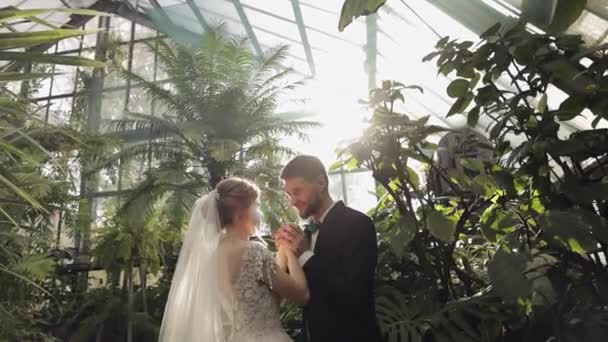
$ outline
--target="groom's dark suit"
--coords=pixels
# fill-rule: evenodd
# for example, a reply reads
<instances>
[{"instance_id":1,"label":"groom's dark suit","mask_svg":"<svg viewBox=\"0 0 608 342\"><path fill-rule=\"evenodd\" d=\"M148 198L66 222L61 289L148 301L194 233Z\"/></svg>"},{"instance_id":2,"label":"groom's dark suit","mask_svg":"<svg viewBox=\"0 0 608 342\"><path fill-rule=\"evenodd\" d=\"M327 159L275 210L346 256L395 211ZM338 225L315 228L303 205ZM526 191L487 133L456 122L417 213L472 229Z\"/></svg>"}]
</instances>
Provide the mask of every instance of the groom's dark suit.
<instances>
[{"instance_id":1,"label":"groom's dark suit","mask_svg":"<svg viewBox=\"0 0 608 342\"><path fill-rule=\"evenodd\" d=\"M314 250L314 255L305 262L304 268L311 294L311 300L304 309L304 334L308 342L380 342L380 332L376 318L373 292L374 276L377 259L377 246L376 231L372 220L364 214L345 206L342 202L338 202L327 214L320 227Z\"/></svg>"}]
</instances>

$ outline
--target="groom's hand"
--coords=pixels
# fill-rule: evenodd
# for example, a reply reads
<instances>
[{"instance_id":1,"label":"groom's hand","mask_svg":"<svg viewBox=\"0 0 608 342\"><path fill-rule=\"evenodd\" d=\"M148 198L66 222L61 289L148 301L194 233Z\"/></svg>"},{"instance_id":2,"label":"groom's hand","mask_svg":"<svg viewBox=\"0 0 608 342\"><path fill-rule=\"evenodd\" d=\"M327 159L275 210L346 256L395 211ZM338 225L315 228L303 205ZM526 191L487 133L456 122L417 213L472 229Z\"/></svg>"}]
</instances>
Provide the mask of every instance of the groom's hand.
<instances>
[{"instance_id":1,"label":"groom's hand","mask_svg":"<svg viewBox=\"0 0 608 342\"><path fill-rule=\"evenodd\" d=\"M280 243L284 243L288 248L292 250L295 255L299 257L304 251L310 250L310 246L309 242L304 233L297 225L291 224L285 224L280 227L279 232L279 239Z\"/></svg>"}]
</instances>

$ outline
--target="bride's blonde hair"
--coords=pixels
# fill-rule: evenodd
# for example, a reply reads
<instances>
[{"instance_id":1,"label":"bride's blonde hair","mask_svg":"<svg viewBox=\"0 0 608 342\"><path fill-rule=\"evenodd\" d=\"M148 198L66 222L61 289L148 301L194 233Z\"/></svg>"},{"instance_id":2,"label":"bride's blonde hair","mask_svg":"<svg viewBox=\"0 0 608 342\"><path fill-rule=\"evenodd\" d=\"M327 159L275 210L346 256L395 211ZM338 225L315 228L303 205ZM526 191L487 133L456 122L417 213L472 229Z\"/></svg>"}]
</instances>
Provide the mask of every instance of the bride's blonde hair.
<instances>
[{"instance_id":1,"label":"bride's blonde hair","mask_svg":"<svg viewBox=\"0 0 608 342\"><path fill-rule=\"evenodd\" d=\"M256 202L259 195L259 189L253 182L239 177L230 177L218 183L215 190L218 195L218 208L221 226L224 227L233 223L236 213L247 209Z\"/></svg>"}]
</instances>

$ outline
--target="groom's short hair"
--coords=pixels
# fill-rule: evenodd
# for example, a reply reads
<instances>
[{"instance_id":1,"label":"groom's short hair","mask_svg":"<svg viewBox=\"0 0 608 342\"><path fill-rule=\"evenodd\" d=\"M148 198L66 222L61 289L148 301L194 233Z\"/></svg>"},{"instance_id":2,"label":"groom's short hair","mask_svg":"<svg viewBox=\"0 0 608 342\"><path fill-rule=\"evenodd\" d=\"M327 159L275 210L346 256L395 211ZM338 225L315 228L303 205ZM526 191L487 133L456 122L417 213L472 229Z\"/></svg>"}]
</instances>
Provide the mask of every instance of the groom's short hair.
<instances>
[{"instance_id":1,"label":"groom's short hair","mask_svg":"<svg viewBox=\"0 0 608 342\"><path fill-rule=\"evenodd\" d=\"M328 185L329 180L327 172L323 164L319 158L309 155L298 155L286 164L281 173L281 179L283 180L300 177L310 182L315 181L319 177L323 177Z\"/></svg>"}]
</instances>

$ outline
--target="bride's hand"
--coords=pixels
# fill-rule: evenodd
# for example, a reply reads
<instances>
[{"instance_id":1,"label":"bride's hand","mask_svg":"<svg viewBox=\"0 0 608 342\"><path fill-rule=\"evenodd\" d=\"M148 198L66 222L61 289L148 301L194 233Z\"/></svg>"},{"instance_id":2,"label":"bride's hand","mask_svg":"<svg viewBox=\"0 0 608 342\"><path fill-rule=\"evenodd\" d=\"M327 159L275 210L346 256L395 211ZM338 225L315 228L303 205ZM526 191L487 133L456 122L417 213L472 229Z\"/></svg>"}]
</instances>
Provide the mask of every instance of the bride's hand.
<instances>
[{"instance_id":1,"label":"bride's hand","mask_svg":"<svg viewBox=\"0 0 608 342\"><path fill-rule=\"evenodd\" d=\"M275 235L276 247L277 245L276 261L280 268L284 270L288 269L287 268L287 257L286 253L287 247L281 242L279 237Z\"/></svg>"},{"instance_id":2,"label":"bride's hand","mask_svg":"<svg viewBox=\"0 0 608 342\"><path fill-rule=\"evenodd\" d=\"M282 247L283 252L287 260L297 259L297 257L293 251L289 247L285 246L286 247Z\"/></svg>"}]
</instances>

